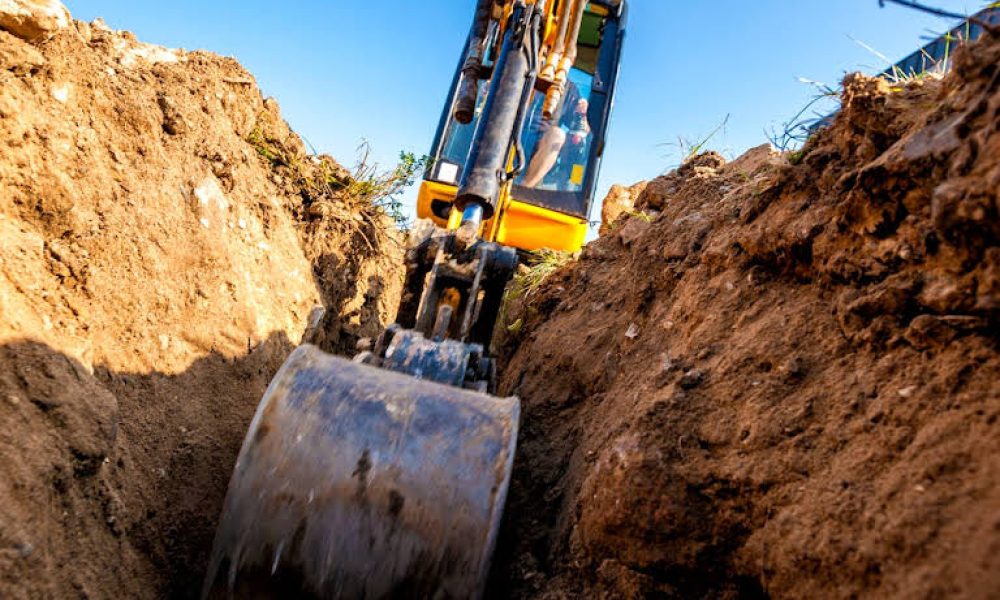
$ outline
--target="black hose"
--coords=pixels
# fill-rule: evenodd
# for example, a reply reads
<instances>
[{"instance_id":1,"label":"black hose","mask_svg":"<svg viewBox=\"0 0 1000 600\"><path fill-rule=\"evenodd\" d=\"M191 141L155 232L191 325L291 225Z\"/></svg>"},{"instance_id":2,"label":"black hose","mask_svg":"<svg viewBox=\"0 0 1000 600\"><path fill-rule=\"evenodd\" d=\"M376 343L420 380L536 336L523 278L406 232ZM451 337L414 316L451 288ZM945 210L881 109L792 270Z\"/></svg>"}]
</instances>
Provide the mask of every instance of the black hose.
<instances>
[{"instance_id":1,"label":"black hose","mask_svg":"<svg viewBox=\"0 0 1000 600\"><path fill-rule=\"evenodd\" d=\"M462 69L461 81L454 110L455 119L462 124L468 124L473 120L478 99L479 85L479 79L484 53L483 49L492 12L492 0L479 0L476 11L467 49L466 59Z\"/></svg>"},{"instance_id":2,"label":"black hose","mask_svg":"<svg viewBox=\"0 0 1000 600\"><path fill-rule=\"evenodd\" d=\"M527 110L530 105L534 84L538 71L538 55L541 15L537 11L530 20L529 45L522 47L528 61L529 69L525 76L525 85L522 95L522 99L515 122L515 127L513 132L516 157L515 165L513 169L508 175L509 180L515 178L526 168L526 154L523 147L522 138L523 128Z\"/></svg>"},{"instance_id":3,"label":"black hose","mask_svg":"<svg viewBox=\"0 0 1000 600\"><path fill-rule=\"evenodd\" d=\"M505 35L501 51L494 68L493 78L480 121L475 133L455 202L455 207L461 210L472 204L480 205L484 211L484 220L493 217L500 194L502 182L506 180L511 151L516 144L514 136L519 133L518 124L519 115L523 123L524 100L533 62L526 54L526 35L532 34L524 29L532 26L530 7L518 1Z\"/></svg>"}]
</instances>

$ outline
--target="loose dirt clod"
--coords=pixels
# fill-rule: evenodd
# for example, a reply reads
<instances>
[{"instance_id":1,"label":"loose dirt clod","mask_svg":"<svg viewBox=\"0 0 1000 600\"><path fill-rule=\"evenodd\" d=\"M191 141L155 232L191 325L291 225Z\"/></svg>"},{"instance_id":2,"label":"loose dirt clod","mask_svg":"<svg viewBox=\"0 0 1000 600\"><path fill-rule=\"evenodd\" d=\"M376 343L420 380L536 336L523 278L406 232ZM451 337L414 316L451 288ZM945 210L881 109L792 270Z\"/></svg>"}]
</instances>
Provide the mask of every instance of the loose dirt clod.
<instances>
[{"instance_id":1,"label":"loose dirt clod","mask_svg":"<svg viewBox=\"0 0 1000 600\"><path fill-rule=\"evenodd\" d=\"M276 102L263 99L251 76L232 59L147 45L103 25L76 22L38 46L0 29L0 430L0 598L135 598L194 597L198 591L230 472L251 415L273 373L311 325L310 340L334 351L352 348L359 337L375 335L391 319L401 284L400 236L380 210L340 194L347 173L328 157L309 157L280 116Z\"/></svg>"},{"instance_id":2,"label":"loose dirt clod","mask_svg":"<svg viewBox=\"0 0 1000 600\"><path fill-rule=\"evenodd\" d=\"M0 0L0 28L28 41L45 41L49 39L58 31L70 27L71 19L69 13L59 0Z\"/></svg>"},{"instance_id":3,"label":"loose dirt clod","mask_svg":"<svg viewBox=\"0 0 1000 600\"><path fill-rule=\"evenodd\" d=\"M521 324L507 336L501 391L523 398L522 435L492 587L497 597L993 598L1000 594L1000 66L1000 40L989 36L956 57L955 70L943 81L926 81L895 88L881 80L852 75L845 81L844 108L832 126L816 134L798 156L782 156L763 146L730 163L710 152L649 183L603 238L585 250L580 261L560 269L505 318ZM634 326L635 339L620 335Z\"/></svg>"}]
</instances>

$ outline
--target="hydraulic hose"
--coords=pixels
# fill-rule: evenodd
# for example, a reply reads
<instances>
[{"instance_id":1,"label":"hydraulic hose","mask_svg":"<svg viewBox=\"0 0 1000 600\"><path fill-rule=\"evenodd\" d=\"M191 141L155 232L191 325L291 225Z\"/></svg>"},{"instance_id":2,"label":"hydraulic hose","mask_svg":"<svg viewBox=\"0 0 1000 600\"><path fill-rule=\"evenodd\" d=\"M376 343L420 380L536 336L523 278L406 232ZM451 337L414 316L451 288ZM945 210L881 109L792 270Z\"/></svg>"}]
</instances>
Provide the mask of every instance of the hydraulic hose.
<instances>
[{"instance_id":1,"label":"hydraulic hose","mask_svg":"<svg viewBox=\"0 0 1000 600\"><path fill-rule=\"evenodd\" d=\"M547 58L546 63L542 70L540 78L551 81L555 76L558 65L565 50L565 43L566 33L571 16L571 12L577 1L578 0L559 0L560 4L558 7L558 27L555 40L556 40L555 46Z\"/></svg>"},{"instance_id":2,"label":"hydraulic hose","mask_svg":"<svg viewBox=\"0 0 1000 600\"><path fill-rule=\"evenodd\" d=\"M492 0L479 0L477 6L473 24L468 43L466 58L462 68L462 75L454 112L455 118L459 123L466 124L470 123L474 117L476 104L478 99L479 79L484 53L484 47L492 10Z\"/></svg>"},{"instance_id":3,"label":"hydraulic hose","mask_svg":"<svg viewBox=\"0 0 1000 600\"><path fill-rule=\"evenodd\" d=\"M527 88L534 87L533 62L529 57L533 36L537 35L538 20L533 18L531 8L519 2L515 9L505 33L503 44L495 65L493 78L481 119L474 136L470 153L455 202L456 208L463 211L471 204L479 204L483 210L483 219L490 219L495 212L502 183L506 177L507 164L512 147L519 135L518 124L522 122Z\"/></svg>"},{"instance_id":4,"label":"hydraulic hose","mask_svg":"<svg viewBox=\"0 0 1000 600\"><path fill-rule=\"evenodd\" d=\"M586 0L574 0L572 10L570 23L565 32L565 36L561 42L562 52L557 59L559 61L553 79L553 84L548 91L543 108L543 119L552 119L559 107L566 89L569 71L577 59L577 40L579 36L586 4Z\"/></svg>"},{"instance_id":5,"label":"hydraulic hose","mask_svg":"<svg viewBox=\"0 0 1000 600\"><path fill-rule=\"evenodd\" d=\"M538 76L540 39L545 0L540 0L536 5L536 11L532 16L531 29L528 33L528 43L522 49L529 63L529 70L525 76L526 80L521 103L515 123L514 132L514 138L516 157L516 162L510 174L512 178L521 173L526 166L526 156L521 139L521 135L527 111L530 107L532 95L534 91L534 83Z\"/></svg>"}]
</instances>

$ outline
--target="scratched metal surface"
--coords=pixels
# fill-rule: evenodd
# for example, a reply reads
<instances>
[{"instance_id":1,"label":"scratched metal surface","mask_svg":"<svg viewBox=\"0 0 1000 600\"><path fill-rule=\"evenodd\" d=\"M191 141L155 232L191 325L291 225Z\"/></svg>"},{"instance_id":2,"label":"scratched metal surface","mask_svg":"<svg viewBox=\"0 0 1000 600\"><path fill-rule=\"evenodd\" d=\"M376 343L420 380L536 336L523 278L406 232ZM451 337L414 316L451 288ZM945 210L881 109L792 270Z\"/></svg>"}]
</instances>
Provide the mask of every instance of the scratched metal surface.
<instances>
[{"instance_id":1,"label":"scratched metal surface","mask_svg":"<svg viewBox=\"0 0 1000 600\"><path fill-rule=\"evenodd\" d=\"M270 587L280 597L365 598L403 597L467 598L480 596L496 535L510 475L520 407L517 398L497 398L374 368L327 355L308 345L295 350L269 387L248 432L231 481L217 535L205 593L209 595L227 587L259 597L259 588ZM274 582L292 582L302 589L282 589Z\"/></svg>"}]
</instances>

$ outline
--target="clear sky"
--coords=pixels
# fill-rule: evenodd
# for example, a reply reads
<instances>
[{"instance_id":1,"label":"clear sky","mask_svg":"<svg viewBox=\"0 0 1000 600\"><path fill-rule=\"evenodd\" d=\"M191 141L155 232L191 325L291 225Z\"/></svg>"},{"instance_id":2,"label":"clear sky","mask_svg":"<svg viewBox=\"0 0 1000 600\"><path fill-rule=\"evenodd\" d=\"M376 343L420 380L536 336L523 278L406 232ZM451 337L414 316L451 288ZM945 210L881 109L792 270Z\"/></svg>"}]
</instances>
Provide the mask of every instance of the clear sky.
<instances>
[{"instance_id":1,"label":"clear sky","mask_svg":"<svg viewBox=\"0 0 1000 600\"><path fill-rule=\"evenodd\" d=\"M677 139L701 140L729 115L728 124L708 145L732 157L767 140L765 130L790 118L809 101L815 90L797 79L803 77L834 85L849 71L877 72L888 66L854 40L859 40L895 60L919 48L930 33L944 31L953 23L890 5L880 10L877 0L632 0L621 79L598 193L601 198L612 183L631 183L656 176L681 160ZM104 18L112 28L132 30L143 41L234 56L255 75L265 94L276 97L292 127L316 148L350 166L360 139L368 139L380 164L391 166L401 150L427 153L471 19L475 0L287 0L172 0L168 1L68 0L64 1L77 19ZM973 12L985 3L974 0L926 0L930 4L960 12ZM413 203L415 188L405 198Z\"/></svg>"}]
</instances>

